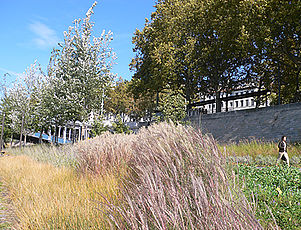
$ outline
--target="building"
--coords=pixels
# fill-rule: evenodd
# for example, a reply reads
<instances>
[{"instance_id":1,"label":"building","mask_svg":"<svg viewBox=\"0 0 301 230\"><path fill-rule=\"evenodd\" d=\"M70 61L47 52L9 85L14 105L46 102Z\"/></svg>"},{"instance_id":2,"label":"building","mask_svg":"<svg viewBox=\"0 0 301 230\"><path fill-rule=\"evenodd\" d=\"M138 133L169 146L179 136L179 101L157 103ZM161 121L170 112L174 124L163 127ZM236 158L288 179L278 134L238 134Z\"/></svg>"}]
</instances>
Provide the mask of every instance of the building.
<instances>
[{"instance_id":1,"label":"building","mask_svg":"<svg viewBox=\"0 0 301 230\"><path fill-rule=\"evenodd\" d=\"M268 100L267 95L268 91L266 90L260 91L256 88L252 88L248 87L249 88L244 88L235 90L230 93L226 93L222 92L220 98L221 96L221 112L234 111L240 110L251 109L258 107L266 107L270 105L270 101ZM198 111L209 114L212 113L216 113L216 106L215 95L211 95L203 97L200 102L194 103L190 106L195 109L189 110L189 115L193 115ZM260 96L264 95L264 101L263 99L257 107L256 102L256 96Z\"/></svg>"}]
</instances>

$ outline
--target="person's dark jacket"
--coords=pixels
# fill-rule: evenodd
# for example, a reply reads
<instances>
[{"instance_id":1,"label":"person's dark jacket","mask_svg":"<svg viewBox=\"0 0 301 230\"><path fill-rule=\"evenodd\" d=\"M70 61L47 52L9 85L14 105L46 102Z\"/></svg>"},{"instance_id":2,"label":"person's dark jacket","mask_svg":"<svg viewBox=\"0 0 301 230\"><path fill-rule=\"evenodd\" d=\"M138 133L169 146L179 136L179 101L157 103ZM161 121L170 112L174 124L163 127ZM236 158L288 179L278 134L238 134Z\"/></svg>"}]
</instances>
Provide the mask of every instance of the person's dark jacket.
<instances>
[{"instance_id":1,"label":"person's dark jacket","mask_svg":"<svg viewBox=\"0 0 301 230\"><path fill-rule=\"evenodd\" d=\"M287 146L286 142L282 140L283 141L279 142L278 146L279 150L279 152L287 152Z\"/></svg>"}]
</instances>

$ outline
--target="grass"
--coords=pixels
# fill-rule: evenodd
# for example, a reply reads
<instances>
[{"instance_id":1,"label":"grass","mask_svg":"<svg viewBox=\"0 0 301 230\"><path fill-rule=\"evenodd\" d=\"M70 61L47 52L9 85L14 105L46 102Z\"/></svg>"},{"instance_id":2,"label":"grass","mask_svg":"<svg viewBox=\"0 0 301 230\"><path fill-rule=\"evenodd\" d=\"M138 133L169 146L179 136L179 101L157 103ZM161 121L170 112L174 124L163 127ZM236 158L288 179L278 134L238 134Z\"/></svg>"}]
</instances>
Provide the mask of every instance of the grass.
<instances>
[{"instance_id":1,"label":"grass","mask_svg":"<svg viewBox=\"0 0 301 230\"><path fill-rule=\"evenodd\" d=\"M6 186L10 192L10 198L14 206L14 211L16 216L19 221L18 229L104 229L109 227L107 219L100 210L99 202L103 201L101 193L106 196L106 198L112 202L116 201L118 196L118 180L114 175L94 176L87 176L78 175L73 168L62 167L58 168L50 164L38 162L26 156L11 156L0 158L0 173Z\"/></svg>"},{"instance_id":2,"label":"grass","mask_svg":"<svg viewBox=\"0 0 301 230\"><path fill-rule=\"evenodd\" d=\"M278 225L282 226L278 219L277 215L268 215L269 209L262 209L266 215L258 214L259 206L266 203L254 202L253 196L257 190L251 186L253 180L259 180L253 164L254 174L242 174L248 171L241 168L239 176L244 175L245 185L237 183L243 181L242 177L238 180L226 156L233 155L243 160L252 159L253 163L262 158L277 156L277 145L270 143L254 142L244 142L237 145L218 146L216 142L209 136L203 135L190 127L176 126L172 124L162 123L142 130L136 135L114 134L107 133L98 137L81 142L73 146L69 145L58 147L47 145L28 147L21 149L16 148L7 150L10 156L0 157L0 174L13 202L15 214L19 222L18 228L23 229L108 229L112 228L127 229L261 229L263 225L269 228L274 228ZM289 153L291 158L300 156L300 146L290 146ZM269 206L272 213L278 209ZM296 216L291 216L293 223ZM246 175L251 176L249 180Z\"/></svg>"},{"instance_id":3,"label":"grass","mask_svg":"<svg viewBox=\"0 0 301 230\"><path fill-rule=\"evenodd\" d=\"M39 162L49 163L55 166L59 167L63 166L75 168L77 163L76 155L74 151L74 147L72 145L56 146L47 144L43 144L41 145L37 145L20 148L17 147L11 148L6 149L6 154L21 155L25 155Z\"/></svg>"},{"instance_id":4,"label":"grass","mask_svg":"<svg viewBox=\"0 0 301 230\"><path fill-rule=\"evenodd\" d=\"M0 229L9 229L11 225L8 221L7 218L7 209L4 204L6 203L3 198L2 196L3 190L3 185L1 181L0 182L0 219L1 217L0 222Z\"/></svg>"},{"instance_id":5,"label":"grass","mask_svg":"<svg viewBox=\"0 0 301 230\"><path fill-rule=\"evenodd\" d=\"M231 155L240 156L249 156L255 158L260 155L267 156L278 156L278 143L254 140L252 141L242 141L238 143L234 143L220 146L221 151L225 151L224 150L225 147L226 149L227 154ZM288 153L290 157L297 156L301 156L301 145L293 144L288 144Z\"/></svg>"},{"instance_id":6,"label":"grass","mask_svg":"<svg viewBox=\"0 0 301 230\"><path fill-rule=\"evenodd\" d=\"M293 167L286 167L288 166L280 167L276 166L260 168L253 166L239 165L235 173L239 175L244 192L250 201L254 203L256 207L256 216L260 221L261 224L267 228L271 222L276 222L281 229L301 229L301 173L300 169Z\"/></svg>"},{"instance_id":7,"label":"grass","mask_svg":"<svg viewBox=\"0 0 301 230\"><path fill-rule=\"evenodd\" d=\"M219 151L214 140L208 136L204 136L194 129L162 123L140 131L133 142L129 142L129 148L133 151L127 162L128 167L128 176L124 180L125 188L122 193L125 201L124 206L109 205L108 213L112 215L112 222L118 229L260 229L260 225L255 218L251 207L240 190L231 183L231 179L226 169L226 160Z\"/></svg>"},{"instance_id":8,"label":"grass","mask_svg":"<svg viewBox=\"0 0 301 230\"><path fill-rule=\"evenodd\" d=\"M278 157L278 150L277 143L270 142L266 142L253 140L254 141L241 141L240 143L236 144L219 145L220 151L224 152L227 157L227 160L231 163L239 163L253 165L266 166L270 166L275 165ZM301 167L301 145L294 145L290 144L288 148L288 153L290 161L290 165L297 167Z\"/></svg>"}]
</instances>

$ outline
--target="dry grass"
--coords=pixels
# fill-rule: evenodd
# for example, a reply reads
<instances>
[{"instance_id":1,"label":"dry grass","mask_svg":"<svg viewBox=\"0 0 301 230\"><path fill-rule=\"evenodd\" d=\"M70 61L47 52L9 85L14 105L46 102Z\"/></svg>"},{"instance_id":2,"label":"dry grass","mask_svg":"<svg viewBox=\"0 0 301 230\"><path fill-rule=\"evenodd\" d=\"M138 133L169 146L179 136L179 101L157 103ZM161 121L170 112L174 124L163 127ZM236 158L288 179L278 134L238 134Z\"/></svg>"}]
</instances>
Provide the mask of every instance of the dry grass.
<instances>
[{"instance_id":1,"label":"dry grass","mask_svg":"<svg viewBox=\"0 0 301 230\"><path fill-rule=\"evenodd\" d=\"M137 135L133 134L129 135L125 134L115 134L107 133L93 139L89 139L79 143L74 147L74 152L76 152L77 160L77 169L80 173L85 174L90 174L103 175L109 173L113 173L119 175L124 175L128 163L132 158L133 155L132 146L137 140Z\"/></svg>"},{"instance_id":2,"label":"dry grass","mask_svg":"<svg viewBox=\"0 0 301 230\"><path fill-rule=\"evenodd\" d=\"M19 147L9 148L4 150L9 154L18 155L26 155L33 159L38 161L39 162L50 163L54 165L59 167L61 166L76 167L77 162L76 157L74 150L73 145L68 145L58 146L46 144L41 144L43 145L38 145L28 146L20 149Z\"/></svg>"},{"instance_id":3,"label":"dry grass","mask_svg":"<svg viewBox=\"0 0 301 230\"><path fill-rule=\"evenodd\" d=\"M242 141L236 144L236 143L220 146L220 150L221 148L222 152L225 147L226 149L227 154L229 154L233 156L249 156L255 158L260 155L263 156L273 156L277 157L278 155L278 143L254 140L252 141ZM289 143L288 146L288 153L290 157L297 156L301 156L301 145L294 145Z\"/></svg>"},{"instance_id":4,"label":"dry grass","mask_svg":"<svg viewBox=\"0 0 301 230\"><path fill-rule=\"evenodd\" d=\"M113 202L117 200L118 192L118 179L112 175L105 175L101 177L89 176L78 176L73 169L64 167L58 168L46 163L39 163L26 156L12 156L0 158L0 171L4 184L10 192L10 198L14 206L14 211L19 222L18 229L103 229L108 228L108 224L104 215L98 209L98 202L103 199L100 192Z\"/></svg>"},{"instance_id":5,"label":"dry grass","mask_svg":"<svg viewBox=\"0 0 301 230\"><path fill-rule=\"evenodd\" d=\"M107 228L132 229L261 229L260 225L254 216L254 211L242 193L236 185L231 169L225 170L228 166L225 157L219 150L214 140L208 136L204 136L194 129L165 123L143 129L136 135L113 135L108 133L93 139L84 141L72 147L57 148L46 146L27 148L17 154L25 154L31 157L19 156L3 157L0 161L0 172L9 191L21 229L103 229Z\"/></svg>"},{"instance_id":6,"label":"dry grass","mask_svg":"<svg viewBox=\"0 0 301 230\"><path fill-rule=\"evenodd\" d=\"M219 151L212 137L204 136L194 129L162 123L140 131L133 142L128 146L132 153L127 161L129 175L124 180L125 187L123 194L125 202L124 206L109 205L108 213L115 227L122 229L261 229L260 225L255 218L251 207L242 193L232 185L234 184L229 175L225 170L226 164L225 158Z\"/></svg>"}]
</instances>

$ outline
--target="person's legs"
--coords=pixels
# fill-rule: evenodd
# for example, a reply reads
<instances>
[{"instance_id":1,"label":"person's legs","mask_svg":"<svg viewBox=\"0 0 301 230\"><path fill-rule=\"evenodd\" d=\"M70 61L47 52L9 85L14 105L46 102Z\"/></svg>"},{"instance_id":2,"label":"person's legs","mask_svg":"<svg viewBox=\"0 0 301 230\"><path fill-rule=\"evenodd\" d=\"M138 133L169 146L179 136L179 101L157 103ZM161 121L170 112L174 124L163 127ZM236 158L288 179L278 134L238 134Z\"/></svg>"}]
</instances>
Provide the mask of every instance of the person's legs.
<instances>
[{"instance_id":1,"label":"person's legs","mask_svg":"<svg viewBox=\"0 0 301 230\"><path fill-rule=\"evenodd\" d=\"M284 154L284 152L279 152L278 159L277 157L276 165L277 165L279 161L282 157Z\"/></svg>"},{"instance_id":2,"label":"person's legs","mask_svg":"<svg viewBox=\"0 0 301 230\"><path fill-rule=\"evenodd\" d=\"M289 167L289 158L287 152L284 152L283 154L286 159L286 161Z\"/></svg>"}]
</instances>

